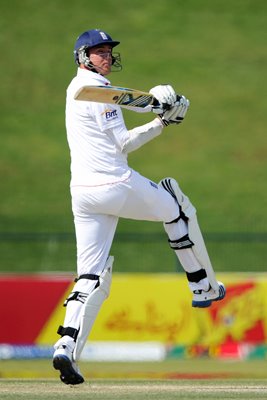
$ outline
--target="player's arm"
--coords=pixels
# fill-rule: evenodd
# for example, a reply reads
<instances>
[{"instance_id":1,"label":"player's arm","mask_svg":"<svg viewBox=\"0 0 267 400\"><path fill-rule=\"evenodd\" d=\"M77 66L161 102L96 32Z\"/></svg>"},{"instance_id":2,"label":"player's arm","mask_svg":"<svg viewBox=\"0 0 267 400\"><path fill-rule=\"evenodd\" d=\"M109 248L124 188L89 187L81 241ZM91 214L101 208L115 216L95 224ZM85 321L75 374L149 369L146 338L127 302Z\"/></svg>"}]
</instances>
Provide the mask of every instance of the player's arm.
<instances>
[{"instance_id":1,"label":"player's arm","mask_svg":"<svg viewBox=\"0 0 267 400\"><path fill-rule=\"evenodd\" d=\"M160 135L164 127L159 118L155 118L154 120L141 126L135 128L131 130L127 130L124 122L115 126L108 130L106 132L114 143L119 148L121 152L127 154L139 148L154 138Z\"/></svg>"},{"instance_id":2,"label":"player's arm","mask_svg":"<svg viewBox=\"0 0 267 400\"><path fill-rule=\"evenodd\" d=\"M176 100L175 105L171 107L163 113L158 115L158 118L151 122L142 126L133 129L128 131L129 135L127 140L124 144L123 149L124 152L128 153L136 150L148 142L156 137L162 132L162 128L168 126L172 124L178 124L182 122L185 116L189 106L189 101L183 96L179 96L179 100Z\"/></svg>"},{"instance_id":3,"label":"player's arm","mask_svg":"<svg viewBox=\"0 0 267 400\"><path fill-rule=\"evenodd\" d=\"M158 117L151 122L128 131L124 124L119 126L113 127L112 132L114 139L124 153L129 153L136 150L153 139L161 134L163 128L171 124L177 124L181 122L185 116L186 113L189 106L189 101L183 96L178 97L173 88L169 85L159 85L150 91L158 101L157 111Z\"/></svg>"},{"instance_id":4,"label":"player's arm","mask_svg":"<svg viewBox=\"0 0 267 400\"><path fill-rule=\"evenodd\" d=\"M162 131L164 126L163 125L159 118L155 118L154 120L144 125L140 126L128 131L128 135L127 139L124 143L122 151L125 153L129 153L139 148L156 137L160 135Z\"/></svg>"}]
</instances>

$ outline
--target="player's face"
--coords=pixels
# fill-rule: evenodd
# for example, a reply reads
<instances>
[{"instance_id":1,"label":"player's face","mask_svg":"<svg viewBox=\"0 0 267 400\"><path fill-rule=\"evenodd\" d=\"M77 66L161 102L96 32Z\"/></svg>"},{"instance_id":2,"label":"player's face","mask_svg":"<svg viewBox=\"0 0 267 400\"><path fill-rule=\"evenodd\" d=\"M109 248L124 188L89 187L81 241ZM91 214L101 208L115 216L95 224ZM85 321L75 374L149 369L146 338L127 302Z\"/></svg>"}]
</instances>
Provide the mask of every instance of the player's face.
<instances>
[{"instance_id":1,"label":"player's face","mask_svg":"<svg viewBox=\"0 0 267 400\"><path fill-rule=\"evenodd\" d=\"M102 45L104 46L95 47L91 49L89 55L91 63L94 65L96 71L102 75L106 75L110 73L112 64L112 47L109 45Z\"/></svg>"}]
</instances>

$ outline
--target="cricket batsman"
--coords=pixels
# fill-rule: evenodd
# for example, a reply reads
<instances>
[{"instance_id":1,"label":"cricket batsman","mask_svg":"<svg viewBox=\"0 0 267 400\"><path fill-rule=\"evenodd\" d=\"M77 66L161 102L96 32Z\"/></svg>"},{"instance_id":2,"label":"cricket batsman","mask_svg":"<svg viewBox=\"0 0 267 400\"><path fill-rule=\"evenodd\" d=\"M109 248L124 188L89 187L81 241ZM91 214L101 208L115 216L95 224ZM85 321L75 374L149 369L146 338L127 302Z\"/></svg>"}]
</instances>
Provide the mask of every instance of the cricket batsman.
<instances>
[{"instance_id":1,"label":"cricket batsman","mask_svg":"<svg viewBox=\"0 0 267 400\"><path fill-rule=\"evenodd\" d=\"M81 384L84 379L77 365L83 349L103 302L109 295L112 276L113 257L109 254L119 218L149 221L162 222L167 235L169 245L178 258L185 272L192 295L192 307L210 307L213 301L218 301L224 298L226 291L223 283L217 282L198 223L195 208L174 178L168 177L157 183L139 174L128 165L127 157L130 152L134 151L166 131L170 125L180 125L184 119L189 107L189 102L184 95L178 95L170 84L154 86L149 92L159 101L156 106L148 106L144 111L150 111L154 117L151 122L130 130L126 128L120 106L112 104L74 100L75 92L85 85L111 85L107 77L113 71L121 70L120 54L113 51L121 42L112 39L109 34L99 29L92 29L81 34L75 43L74 56L78 68L77 73L67 88L66 107L66 128L71 160L71 178L70 187L77 245L77 277L72 291L65 302L66 311L64 321L57 331L60 336L54 347L53 363L54 369L59 370L61 382L72 385Z\"/></svg>"}]
</instances>

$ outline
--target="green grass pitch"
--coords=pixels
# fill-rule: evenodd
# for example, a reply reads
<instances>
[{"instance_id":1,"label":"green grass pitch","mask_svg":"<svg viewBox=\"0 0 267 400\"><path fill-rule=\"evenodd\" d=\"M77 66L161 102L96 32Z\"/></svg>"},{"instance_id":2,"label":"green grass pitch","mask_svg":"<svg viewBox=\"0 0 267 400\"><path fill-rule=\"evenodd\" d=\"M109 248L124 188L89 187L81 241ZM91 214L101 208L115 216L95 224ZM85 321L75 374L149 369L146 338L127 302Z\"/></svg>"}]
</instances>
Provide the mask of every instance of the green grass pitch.
<instances>
[{"instance_id":1,"label":"green grass pitch","mask_svg":"<svg viewBox=\"0 0 267 400\"><path fill-rule=\"evenodd\" d=\"M9 400L22 399L35 400L72 399L76 398L80 400L90 399L113 400L119 399L123 400L164 399L168 400L179 399L267 399L266 360L236 361L222 361L207 359L194 359L190 360L171 360L155 363L81 363L81 368L84 374L86 382L81 385L74 387L67 386L60 382L56 372L52 369L50 360L2 361L0 365L0 398Z\"/></svg>"},{"instance_id":2,"label":"green grass pitch","mask_svg":"<svg viewBox=\"0 0 267 400\"><path fill-rule=\"evenodd\" d=\"M131 381L127 380L99 380L84 384L80 387L62 387L62 384L53 380L29 381L4 381L0 382L0 389L1 399L14 400L20 399L35 400L72 399L76 398L80 400L91 399L100 400L139 400L150 399L161 400L165 399L169 400L180 399L186 400L193 399L223 399L243 399L267 399L267 387L265 381L261 381L241 380L243 381L229 380L203 381L197 380L193 382L185 380L175 381L171 381L161 380L157 381L149 380L135 380Z\"/></svg>"}]
</instances>

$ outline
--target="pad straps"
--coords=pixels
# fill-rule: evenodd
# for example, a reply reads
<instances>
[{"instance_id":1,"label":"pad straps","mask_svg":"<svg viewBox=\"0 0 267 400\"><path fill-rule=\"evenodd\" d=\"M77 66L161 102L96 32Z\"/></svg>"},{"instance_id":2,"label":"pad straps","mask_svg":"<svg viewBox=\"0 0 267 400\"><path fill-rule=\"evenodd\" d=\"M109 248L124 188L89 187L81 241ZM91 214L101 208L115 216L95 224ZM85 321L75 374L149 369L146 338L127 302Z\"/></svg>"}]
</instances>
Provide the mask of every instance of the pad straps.
<instances>
[{"instance_id":1,"label":"pad straps","mask_svg":"<svg viewBox=\"0 0 267 400\"><path fill-rule=\"evenodd\" d=\"M176 240L172 240L168 239L170 246L173 250L179 250L189 248L191 248L194 244L190 239L188 233L181 238Z\"/></svg>"},{"instance_id":2,"label":"pad straps","mask_svg":"<svg viewBox=\"0 0 267 400\"><path fill-rule=\"evenodd\" d=\"M96 289L99 285L100 284L99 281L100 277L98 275L92 274L83 274L79 276L80 277L75 278L74 282L78 282L78 280L83 279L93 280L97 281L97 282L94 289Z\"/></svg>"},{"instance_id":3,"label":"pad straps","mask_svg":"<svg viewBox=\"0 0 267 400\"><path fill-rule=\"evenodd\" d=\"M64 307L66 307L69 301L79 301L83 304L84 304L88 295L87 293L83 293L78 291L73 291L65 301L64 303ZM73 281L77 283L80 279L84 279L93 280L97 281L95 286L94 289L95 290L99 285L99 277L98 275L90 274L85 274L81 275Z\"/></svg>"},{"instance_id":4,"label":"pad straps","mask_svg":"<svg viewBox=\"0 0 267 400\"><path fill-rule=\"evenodd\" d=\"M76 341L79 331L79 330L76 329L71 327L64 327L60 325L57 331L58 334L62 336L64 336L66 335L71 337Z\"/></svg>"},{"instance_id":5,"label":"pad straps","mask_svg":"<svg viewBox=\"0 0 267 400\"><path fill-rule=\"evenodd\" d=\"M99 281L99 276L94 274L83 274L73 280L76 282L81 279L95 280Z\"/></svg>"},{"instance_id":6,"label":"pad straps","mask_svg":"<svg viewBox=\"0 0 267 400\"><path fill-rule=\"evenodd\" d=\"M205 270L203 269L197 270L199 271L188 273L190 272L186 272L187 278L189 282L193 282L197 283L203 279L205 279L207 276L207 274Z\"/></svg>"},{"instance_id":7,"label":"pad straps","mask_svg":"<svg viewBox=\"0 0 267 400\"><path fill-rule=\"evenodd\" d=\"M83 304L84 304L86 299L88 295L87 293L83 293L76 291L74 293L73 291L65 301L63 305L65 307L66 307L69 301L79 301Z\"/></svg>"}]
</instances>

